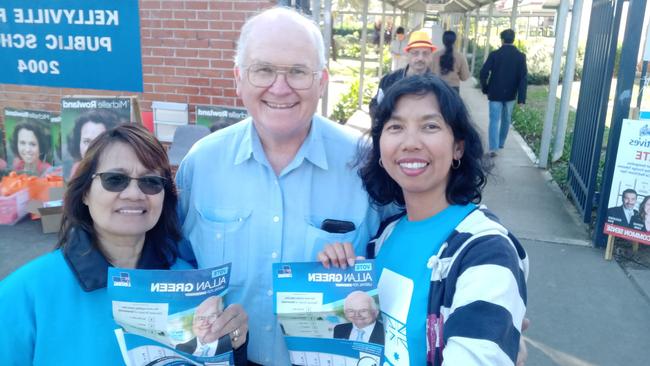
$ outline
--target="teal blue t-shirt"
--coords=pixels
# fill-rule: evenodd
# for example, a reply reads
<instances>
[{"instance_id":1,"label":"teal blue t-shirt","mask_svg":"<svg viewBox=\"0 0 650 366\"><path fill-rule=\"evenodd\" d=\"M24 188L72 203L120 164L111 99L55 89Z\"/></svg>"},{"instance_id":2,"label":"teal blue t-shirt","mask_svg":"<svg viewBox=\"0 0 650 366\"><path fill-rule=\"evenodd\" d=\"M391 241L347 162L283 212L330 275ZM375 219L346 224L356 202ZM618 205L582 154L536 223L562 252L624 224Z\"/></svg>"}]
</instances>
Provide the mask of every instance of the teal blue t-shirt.
<instances>
[{"instance_id":1,"label":"teal blue t-shirt","mask_svg":"<svg viewBox=\"0 0 650 366\"><path fill-rule=\"evenodd\" d=\"M376 268L380 274L378 286L380 307L383 316L386 335L384 352L387 364L395 366L408 365L426 365L426 322L431 270L427 265L429 258L437 254L442 244L456 227L477 205L471 204L467 205L451 205L434 216L421 221L409 221L406 216L400 219L389 238L385 241L376 257Z\"/></svg>"}]
</instances>

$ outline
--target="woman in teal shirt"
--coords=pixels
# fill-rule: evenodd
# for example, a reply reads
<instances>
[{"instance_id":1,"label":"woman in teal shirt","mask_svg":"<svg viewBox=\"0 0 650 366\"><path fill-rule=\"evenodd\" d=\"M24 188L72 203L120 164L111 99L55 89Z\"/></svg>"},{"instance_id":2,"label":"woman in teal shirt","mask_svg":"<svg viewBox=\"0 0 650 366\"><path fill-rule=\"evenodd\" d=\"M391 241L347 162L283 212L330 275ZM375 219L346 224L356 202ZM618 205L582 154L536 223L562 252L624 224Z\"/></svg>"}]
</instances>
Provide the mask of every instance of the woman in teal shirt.
<instances>
[{"instance_id":1,"label":"woman in teal shirt","mask_svg":"<svg viewBox=\"0 0 650 366\"><path fill-rule=\"evenodd\" d=\"M114 333L111 304L106 288L108 267L155 269L190 269L190 265L178 258L177 243L180 238L176 216L177 195L165 149L150 133L137 125L123 125L103 133L91 144L65 194L62 230L56 250L27 264L0 282L0 356L2 365L12 366L37 365L124 365Z\"/></svg>"},{"instance_id":2,"label":"woman in teal shirt","mask_svg":"<svg viewBox=\"0 0 650 366\"><path fill-rule=\"evenodd\" d=\"M387 221L374 241L370 243L367 256L376 259L379 299L386 332L384 356L387 365L515 365L519 348L521 327L526 308L526 279L528 271L528 260L522 246L484 206L478 206L486 179L481 140L460 97L440 79L434 76L417 76L403 79L390 88L378 108L371 131L372 146L359 170L365 187L376 205L396 204L404 208L406 212ZM332 244L318 255L325 265L346 266L354 256L349 244Z\"/></svg>"}]
</instances>

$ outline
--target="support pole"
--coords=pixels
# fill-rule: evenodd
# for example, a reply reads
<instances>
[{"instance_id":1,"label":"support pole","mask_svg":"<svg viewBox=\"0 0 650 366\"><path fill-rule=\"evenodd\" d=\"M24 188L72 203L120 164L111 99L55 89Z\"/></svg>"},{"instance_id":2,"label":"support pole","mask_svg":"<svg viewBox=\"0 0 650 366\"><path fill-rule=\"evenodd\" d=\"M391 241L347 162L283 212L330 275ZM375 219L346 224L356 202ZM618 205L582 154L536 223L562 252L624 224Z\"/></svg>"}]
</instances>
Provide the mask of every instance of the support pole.
<instances>
[{"instance_id":1,"label":"support pole","mask_svg":"<svg viewBox=\"0 0 650 366\"><path fill-rule=\"evenodd\" d=\"M361 109L363 104L363 90L365 67L365 57L367 40L367 28L368 6L369 0L363 0L363 13L361 43L361 59L359 81L358 107L358 109Z\"/></svg>"},{"instance_id":2,"label":"support pole","mask_svg":"<svg viewBox=\"0 0 650 366\"><path fill-rule=\"evenodd\" d=\"M480 7L476 8L475 20L474 39L474 43L472 49L471 69L471 73L474 74L475 72L475 64L478 42L478 37L479 17Z\"/></svg>"},{"instance_id":3,"label":"support pole","mask_svg":"<svg viewBox=\"0 0 650 366\"><path fill-rule=\"evenodd\" d=\"M494 2L489 3L488 18L488 22L486 34L485 51L483 57L483 63L485 63L487 59L488 55L490 51L490 42L491 30L492 22L494 7Z\"/></svg>"},{"instance_id":4,"label":"support pole","mask_svg":"<svg viewBox=\"0 0 650 366\"><path fill-rule=\"evenodd\" d=\"M331 10L332 0L324 0L323 18L324 20L324 32L325 53L326 67L329 68L330 52L331 48L332 36L332 14ZM324 117L328 115L328 93L329 89L327 84L321 98L321 113ZM318 7L318 13L320 13L320 7Z\"/></svg>"},{"instance_id":5,"label":"support pole","mask_svg":"<svg viewBox=\"0 0 650 366\"><path fill-rule=\"evenodd\" d=\"M381 33L379 42L378 59L378 63L379 67L378 74L379 79L381 79L383 74L383 60L384 46L385 30L386 32L385 23L385 0L382 0L382 8L381 21L382 23L380 29L380 33Z\"/></svg>"},{"instance_id":6,"label":"support pole","mask_svg":"<svg viewBox=\"0 0 650 366\"><path fill-rule=\"evenodd\" d=\"M571 25L569 37L566 61L559 115L558 123L556 132L551 161L554 162L560 159L563 155L570 104L571 93L575 70L579 35L581 14L583 5L583 0L574 0L571 16Z\"/></svg>"},{"instance_id":7,"label":"support pole","mask_svg":"<svg viewBox=\"0 0 650 366\"><path fill-rule=\"evenodd\" d=\"M464 57L466 58L467 56L467 52L469 40L470 24L471 16L469 12L465 12L467 13L464 13L464 22L463 43L463 47L462 52Z\"/></svg>"},{"instance_id":8,"label":"support pole","mask_svg":"<svg viewBox=\"0 0 650 366\"><path fill-rule=\"evenodd\" d=\"M518 12L518 4L519 0L513 0L512 10L510 20L510 28L515 31L515 35L516 33L516 23Z\"/></svg>"},{"instance_id":9,"label":"support pole","mask_svg":"<svg viewBox=\"0 0 650 366\"><path fill-rule=\"evenodd\" d=\"M557 88L558 86L561 61L563 51L564 35L569 4L569 0L561 0L560 6L558 11L557 24L555 35L555 42L552 67L549 84L549 91L540 148L539 159L539 168L547 168L554 117L555 109Z\"/></svg>"}]
</instances>

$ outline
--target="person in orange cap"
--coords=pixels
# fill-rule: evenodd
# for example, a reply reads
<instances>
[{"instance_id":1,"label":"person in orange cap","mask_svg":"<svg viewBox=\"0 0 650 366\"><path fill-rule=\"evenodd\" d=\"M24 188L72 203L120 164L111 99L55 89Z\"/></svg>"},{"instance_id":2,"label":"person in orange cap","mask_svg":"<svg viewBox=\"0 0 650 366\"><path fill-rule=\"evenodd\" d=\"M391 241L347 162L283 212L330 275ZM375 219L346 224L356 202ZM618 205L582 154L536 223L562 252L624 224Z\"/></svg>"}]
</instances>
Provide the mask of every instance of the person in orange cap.
<instances>
[{"instance_id":1,"label":"person in orange cap","mask_svg":"<svg viewBox=\"0 0 650 366\"><path fill-rule=\"evenodd\" d=\"M377 93L372 99L369 106L370 116L374 117L375 111L377 106L381 101L387 89L398 81L408 76L430 73L433 60L433 52L437 49L432 43L431 38L428 32L424 30L418 30L412 32L409 38L409 41L405 49L408 63L406 67L397 70L381 78Z\"/></svg>"}]
</instances>

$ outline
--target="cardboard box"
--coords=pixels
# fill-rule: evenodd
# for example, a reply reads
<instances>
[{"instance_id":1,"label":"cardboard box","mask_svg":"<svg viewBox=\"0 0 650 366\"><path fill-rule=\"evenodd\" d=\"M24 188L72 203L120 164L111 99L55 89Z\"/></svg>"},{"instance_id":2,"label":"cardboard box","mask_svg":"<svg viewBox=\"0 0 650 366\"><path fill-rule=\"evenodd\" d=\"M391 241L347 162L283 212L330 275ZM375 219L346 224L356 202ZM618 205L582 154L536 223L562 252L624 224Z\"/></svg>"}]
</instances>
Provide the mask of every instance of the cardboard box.
<instances>
[{"instance_id":1,"label":"cardboard box","mask_svg":"<svg viewBox=\"0 0 650 366\"><path fill-rule=\"evenodd\" d=\"M29 193L26 187L10 196L0 196L0 224L7 225L13 225L28 213L27 208L27 204L29 200Z\"/></svg>"},{"instance_id":2,"label":"cardboard box","mask_svg":"<svg viewBox=\"0 0 650 366\"><path fill-rule=\"evenodd\" d=\"M62 217L62 200L65 188L59 187L50 187L48 190L48 196L49 200L47 201L32 200L28 202L27 207L28 212L39 215L41 217L41 221L43 233L51 233L59 231Z\"/></svg>"},{"instance_id":3,"label":"cardboard box","mask_svg":"<svg viewBox=\"0 0 650 366\"><path fill-rule=\"evenodd\" d=\"M63 206L56 206L54 207L48 207L38 208L38 211L41 216L42 229L43 233L51 233L58 232L60 229L62 218Z\"/></svg>"}]
</instances>

